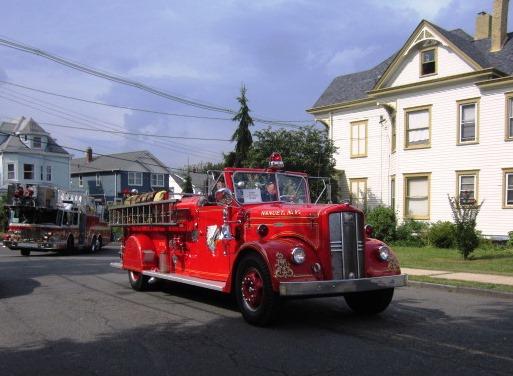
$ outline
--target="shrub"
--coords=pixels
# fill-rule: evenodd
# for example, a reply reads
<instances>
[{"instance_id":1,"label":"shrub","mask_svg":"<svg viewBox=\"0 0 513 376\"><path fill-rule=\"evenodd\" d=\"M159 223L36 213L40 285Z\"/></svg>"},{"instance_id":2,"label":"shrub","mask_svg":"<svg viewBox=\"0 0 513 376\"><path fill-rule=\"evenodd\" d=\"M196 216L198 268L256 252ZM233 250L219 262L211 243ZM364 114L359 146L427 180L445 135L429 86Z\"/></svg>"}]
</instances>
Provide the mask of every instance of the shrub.
<instances>
[{"instance_id":1,"label":"shrub","mask_svg":"<svg viewBox=\"0 0 513 376\"><path fill-rule=\"evenodd\" d=\"M397 222L394 210L391 208L382 206L378 206L367 213L366 218L367 223L373 227L374 236L378 239L386 242L390 242L394 240L397 226Z\"/></svg>"},{"instance_id":2,"label":"shrub","mask_svg":"<svg viewBox=\"0 0 513 376\"><path fill-rule=\"evenodd\" d=\"M469 256L479 244L479 236L475 229L477 216L483 203L479 204L476 202L461 204L459 197L452 197L448 196L450 206L452 211L455 224L455 236L457 248L463 256L466 261Z\"/></svg>"},{"instance_id":3,"label":"shrub","mask_svg":"<svg viewBox=\"0 0 513 376\"><path fill-rule=\"evenodd\" d=\"M513 231L509 231L511 232L508 232L509 239L507 243L509 247L513 247Z\"/></svg>"},{"instance_id":4,"label":"shrub","mask_svg":"<svg viewBox=\"0 0 513 376\"><path fill-rule=\"evenodd\" d=\"M406 246L422 247L426 245L426 236L428 227L427 223L410 219L406 219L402 224L397 227L396 234L396 244Z\"/></svg>"},{"instance_id":5,"label":"shrub","mask_svg":"<svg viewBox=\"0 0 513 376\"><path fill-rule=\"evenodd\" d=\"M439 248L450 248L454 247L455 243L455 228L454 224L448 221L438 221L430 226L427 233L427 237L429 244Z\"/></svg>"}]
</instances>

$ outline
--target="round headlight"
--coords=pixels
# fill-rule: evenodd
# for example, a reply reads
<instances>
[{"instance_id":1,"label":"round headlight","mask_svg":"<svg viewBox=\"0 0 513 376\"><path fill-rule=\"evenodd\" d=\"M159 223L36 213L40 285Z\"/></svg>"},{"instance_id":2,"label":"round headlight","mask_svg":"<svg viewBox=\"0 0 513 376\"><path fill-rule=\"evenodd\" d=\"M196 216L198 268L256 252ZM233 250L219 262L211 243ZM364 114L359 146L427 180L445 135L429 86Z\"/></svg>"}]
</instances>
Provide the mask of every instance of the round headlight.
<instances>
[{"instance_id":1,"label":"round headlight","mask_svg":"<svg viewBox=\"0 0 513 376\"><path fill-rule=\"evenodd\" d=\"M390 255L390 250L387 246L383 245L378 248L378 257L383 261L387 261Z\"/></svg>"},{"instance_id":2,"label":"round headlight","mask_svg":"<svg viewBox=\"0 0 513 376\"><path fill-rule=\"evenodd\" d=\"M303 264L306 258L306 254L303 248L298 247L294 247L291 253L292 257L292 261L296 264Z\"/></svg>"}]
</instances>

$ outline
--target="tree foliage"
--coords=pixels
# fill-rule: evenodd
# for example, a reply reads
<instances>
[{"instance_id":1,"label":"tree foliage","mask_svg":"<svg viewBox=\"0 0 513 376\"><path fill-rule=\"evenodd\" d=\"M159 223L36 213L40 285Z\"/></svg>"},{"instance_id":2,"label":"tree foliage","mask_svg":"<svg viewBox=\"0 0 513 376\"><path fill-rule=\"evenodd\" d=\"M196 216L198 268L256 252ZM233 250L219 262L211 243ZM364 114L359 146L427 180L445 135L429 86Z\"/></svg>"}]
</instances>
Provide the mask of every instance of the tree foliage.
<instances>
[{"instance_id":1,"label":"tree foliage","mask_svg":"<svg viewBox=\"0 0 513 376\"><path fill-rule=\"evenodd\" d=\"M246 97L246 88L243 84L241 88L241 94L237 99L240 104L239 112L231 120L239 122L238 126L232 137L231 141L236 141L235 151L225 155L225 166L242 167L247 157L250 148L253 142L251 132L249 129L250 126L254 125L253 120L250 115L250 110L247 103L248 101Z\"/></svg>"},{"instance_id":2,"label":"tree foliage","mask_svg":"<svg viewBox=\"0 0 513 376\"><path fill-rule=\"evenodd\" d=\"M194 193L193 191L193 187L191 178L190 173L188 173L185 179L183 191L183 193Z\"/></svg>"},{"instance_id":3,"label":"tree foliage","mask_svg":"<svg viewBox=\"0 0 513 376\"><path fill-rule=\"evenodd\" d=\"M476 225L477 216L483 203L478 204L477 202L473 201L466 203L462 203L458 197L449 197L448 195L449 202L453 215L455 226L455 238L457 247L465 260L467 260L469 256L479 244L479 237L475 229Z\"/></svg>"},{"instance_id":4,"label":"tree foliage","mask_svg":"<svg viewBox=\"0 0 513 376\"><path fill-rule=\"evenodd\" d=\"M319 129L312 126L305 126L294 130L282 129L276 130L266 129L254 132L254 135L256 139L249 151L244 167L266 167L268 164L268 160L272 152L279 152L282 156L286 170L305 172L312 176L334 177L336 171L334 155L336 151L333 141L329 139L327 131L323 129ZM332 186L333 198L336 199L336 181L332 179ZM314 183L312 191L319 191L322 187L316 187Z\"/></svg>"}]
</instances>

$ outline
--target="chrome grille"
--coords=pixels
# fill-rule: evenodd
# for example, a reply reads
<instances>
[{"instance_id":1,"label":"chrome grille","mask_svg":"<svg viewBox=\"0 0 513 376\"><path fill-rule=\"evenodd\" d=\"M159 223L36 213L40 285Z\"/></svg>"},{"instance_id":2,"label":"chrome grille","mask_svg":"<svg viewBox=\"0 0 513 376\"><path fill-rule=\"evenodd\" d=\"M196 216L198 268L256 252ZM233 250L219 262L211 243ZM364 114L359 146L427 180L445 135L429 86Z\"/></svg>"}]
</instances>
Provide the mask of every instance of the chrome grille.
<instances>
[{"instance_id":1,"label":"chrome grille","mask_svg":"<svg viewBox=\"0 0 513 376\"><path fill-rule=\"evenodd\" d=\"M363 231L363 217L360 213L350 212L342 212L340 213L332 213L329 217L330 241L330 247L332 266L333 279L346 279L359 278L364 275L364 258L363 252L364 248Z\"/></svg>"}]
</instances>

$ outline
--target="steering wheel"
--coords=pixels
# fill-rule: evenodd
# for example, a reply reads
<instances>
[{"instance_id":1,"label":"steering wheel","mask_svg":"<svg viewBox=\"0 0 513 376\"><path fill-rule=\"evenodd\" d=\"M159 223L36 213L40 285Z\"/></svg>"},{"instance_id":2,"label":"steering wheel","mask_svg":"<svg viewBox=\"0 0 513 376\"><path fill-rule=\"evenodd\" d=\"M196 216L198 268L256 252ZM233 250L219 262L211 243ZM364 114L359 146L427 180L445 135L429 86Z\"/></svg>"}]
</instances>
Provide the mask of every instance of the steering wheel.
<instances>
[{"instance_id":1,"label":"steering wheel","mask_svg":"<svg viewBox=\"0 0 513 376\"><path fill-rule=\"evenodd\" d=\"M279 199L281 200L279 201L290 202L296 202L294 201L298 198L294 195L280 195Z\"/></svg>"}]
</instances>

